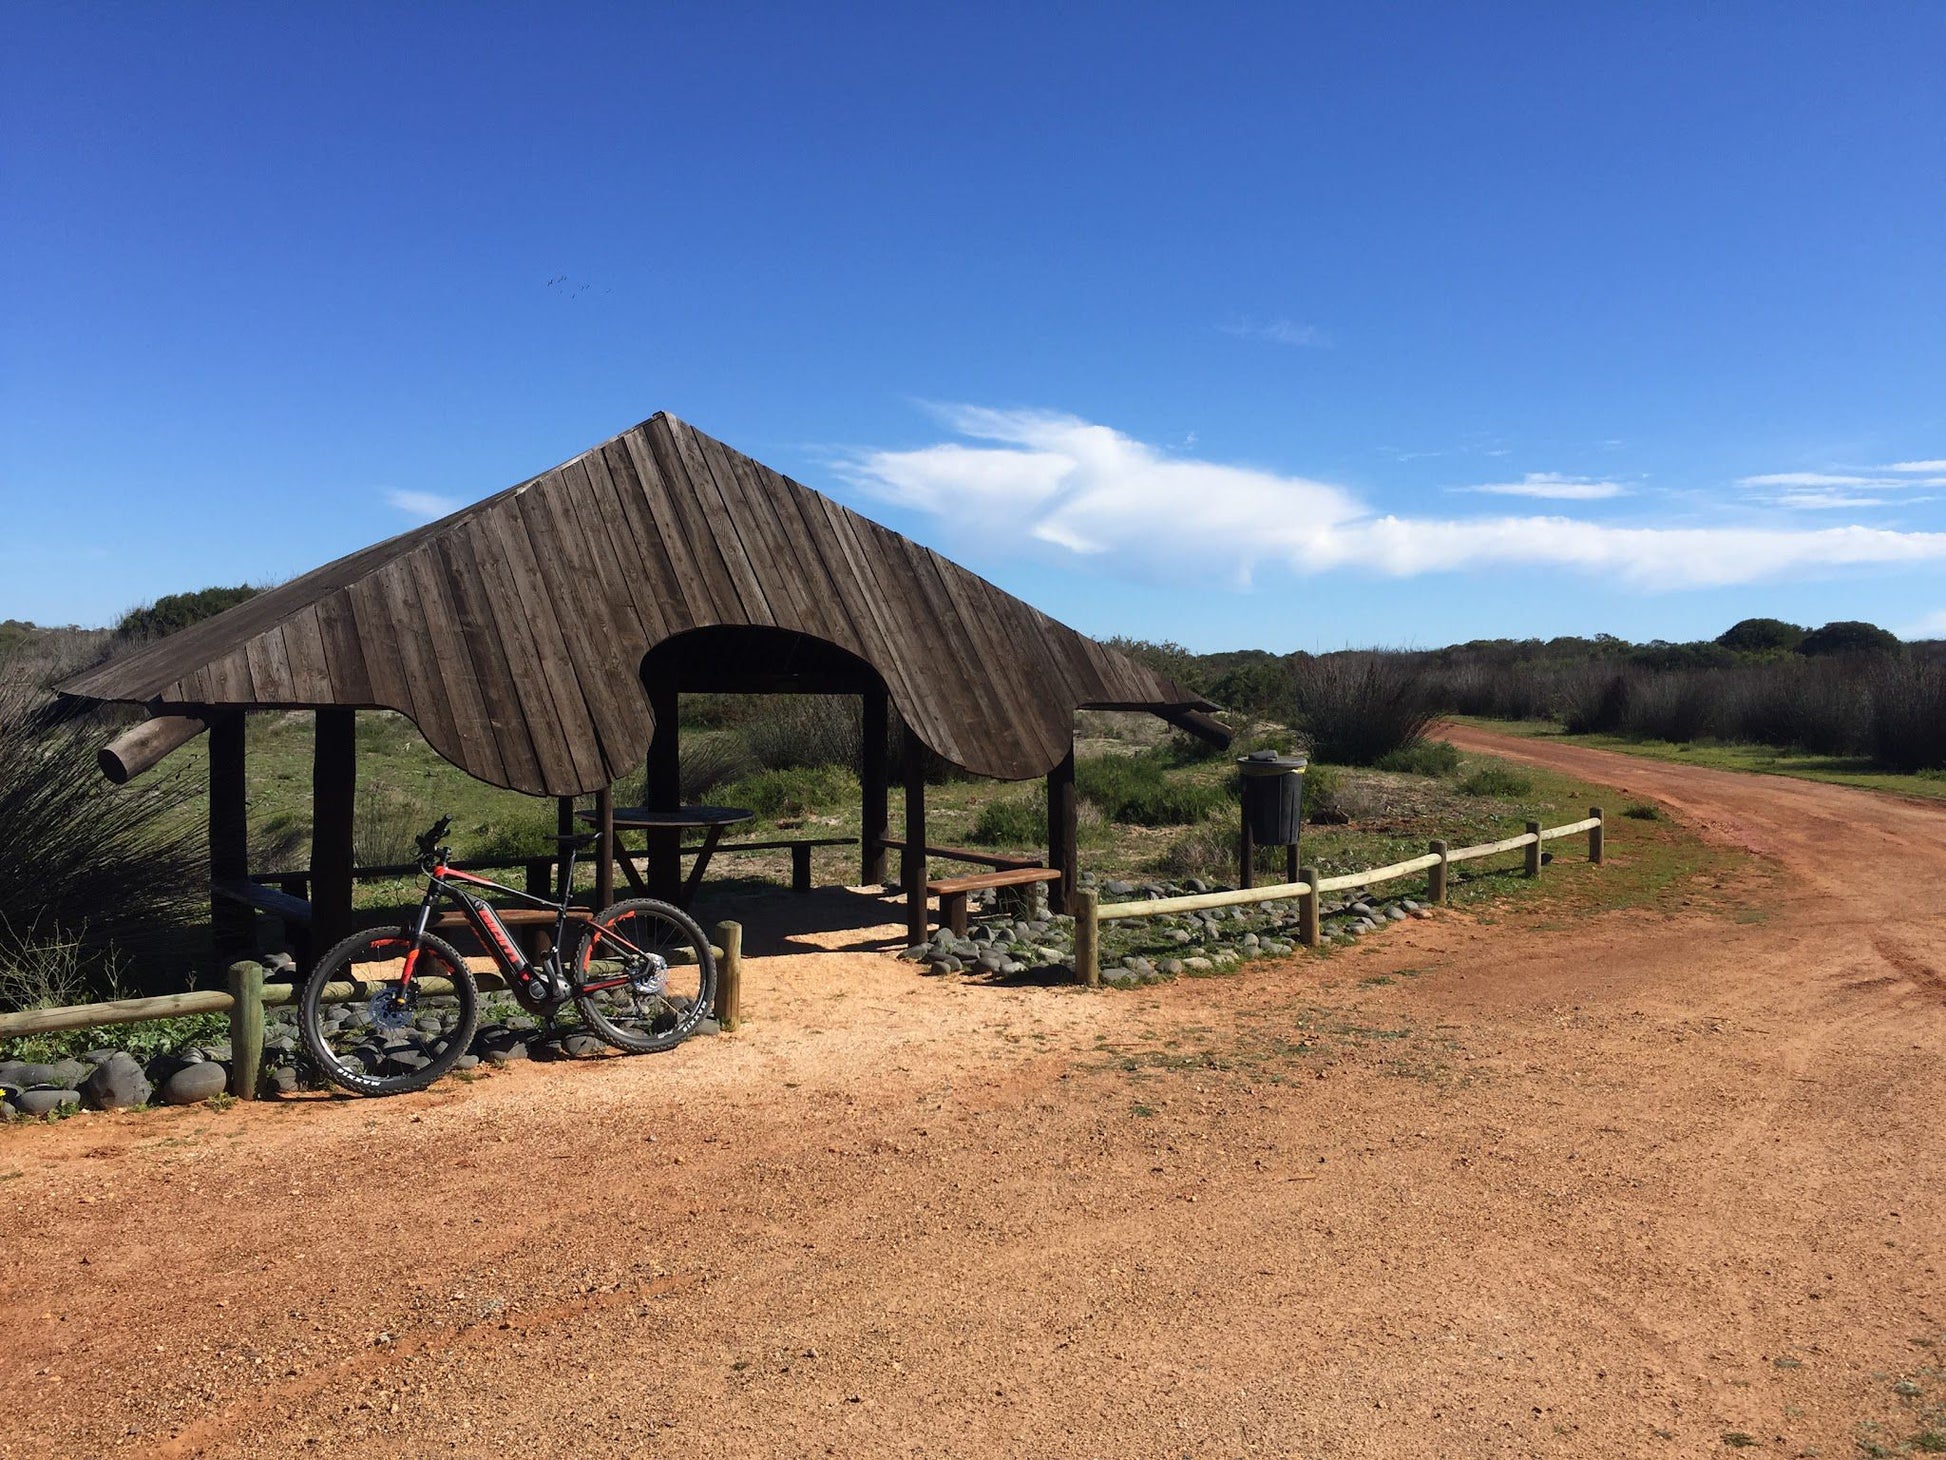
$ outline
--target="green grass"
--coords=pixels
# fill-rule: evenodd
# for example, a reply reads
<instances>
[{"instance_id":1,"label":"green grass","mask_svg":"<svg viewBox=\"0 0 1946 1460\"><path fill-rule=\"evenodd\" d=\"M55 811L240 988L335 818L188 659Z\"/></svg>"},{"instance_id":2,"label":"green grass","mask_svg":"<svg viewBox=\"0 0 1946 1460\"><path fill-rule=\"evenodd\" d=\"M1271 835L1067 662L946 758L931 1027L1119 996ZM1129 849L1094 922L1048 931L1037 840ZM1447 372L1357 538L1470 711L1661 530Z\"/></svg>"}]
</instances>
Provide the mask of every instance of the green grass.
<instances>
[{"instance_id":1,"label":"green grass","mask_svg":"<svg viewBox=\"0 0 1946 1460\"><path fill-rule=\"evenodd\" d=\"M1526 738L1545 738L1664 761L1727 770L1789 777L1929 799L1946 799L1946 772L1932 771L1905 773L1883 770L1864 758L1834 757L1782 750L1767 746L1700 741L1686 744L1666 741L1638 741L1607 734L1568 735L1556 723L1540 721L1505 721L1455 716L1454 722Z\"/></svg>"}]
</instances>

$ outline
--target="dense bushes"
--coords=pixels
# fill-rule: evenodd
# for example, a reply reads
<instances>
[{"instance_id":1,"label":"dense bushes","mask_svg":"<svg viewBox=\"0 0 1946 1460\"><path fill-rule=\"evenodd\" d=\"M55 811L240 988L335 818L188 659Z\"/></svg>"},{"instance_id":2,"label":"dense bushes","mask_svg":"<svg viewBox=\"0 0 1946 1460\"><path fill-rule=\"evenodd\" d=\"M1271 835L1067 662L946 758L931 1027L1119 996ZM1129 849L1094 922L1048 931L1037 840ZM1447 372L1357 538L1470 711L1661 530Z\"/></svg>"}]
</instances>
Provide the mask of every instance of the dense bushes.
<instances>
[{"instance_id":1,"label":"dense bushes","mask_svg":"<svg viewBox=\"0 0 1946 1460\"><path fill-rule=\"evenodd\" d=\"M35 692L18 688L0 693L0 869L0 979L15 1002L32 1003L37 989L70 1000L77 992L108 997L116 967L153 952L197 917L198 893L205 875L200 819L188 803L197 788L181 772L157 773L120 788L100 775L95 758L105 730L92 718L70 718Z\"/></svg>"},{"instance_id":2,"label":"dense bushes","mask_svg":"<svg viewBox=\"0 0 1946 1460\"><path fill-rule=\"evenodd\" d=\"M975 845L1009 847L1037 847L1046 845L1048 838L1047 805L1044 794L1025 797L996 797L982 806L969 838Z\"/></svg>"},{"instance_id":3,"label":"dense bushes","mask_svg":"<svg viewBox=\"0 0 1946 1460\"><path fill-rule=\"evenodd\" d=\"M240 585L233 587L212 587L197 591L166 595L145 606L130 611L115 625L116 638L126 641L143 642L168 635L226 610L256 595L260 590L253 586Z\"/></svg>"},{"instance_id":4,"label":"dense bushes","mask_svg":"<svg viewBox=\"0 0 1946 1460\"><path fill-rule=\"evenodd\" d=\"M1232 798L1227 788L1210 782L1169 775L1160 759L1147 755L1107 755L1080 760L1075 770L1078 795L1095 805L1110 820L1134 825L1156 826L1193 824Z\"/></svg>"},{"instance_id":5,"label":"dense bushes","mask_svg":"<svg viewBox=\"0 0 1946 1460\"><path fill-rule=\"evenodd\" d=\"M1406 656L1381 653L1324 655L1299 661L1292 673L1294 711L1315 757L1339 764L1368 766L1389 754L1410 748L1421 740L1437 713L1426 680Z\"/></svg>"},{"instance_id":6,"label":"dense bushes","mask_svg":"<svg viewBox=\"0 0 1946 1460\"><path fill-rule=\"evenodd\" d=\"M1946 664L1899 662L1884 666L1874 677L1872 684L1871 750L1875 760L1903 771L1946 769Z\"/></svg>"},{"instance_id":7,"label":"dense bushes","mask_svg":"<svg viewBox=\"0 0 1946 1460\"><path fill-rule=\"evenodd\" d=\"M851 771L835 766L802 766L783 769L767 769L745 777L723 788L726 803L749 809L764 818L799 817L814 809L855 801L859 793L858 779Z\"/></svg>"}]
</instances>

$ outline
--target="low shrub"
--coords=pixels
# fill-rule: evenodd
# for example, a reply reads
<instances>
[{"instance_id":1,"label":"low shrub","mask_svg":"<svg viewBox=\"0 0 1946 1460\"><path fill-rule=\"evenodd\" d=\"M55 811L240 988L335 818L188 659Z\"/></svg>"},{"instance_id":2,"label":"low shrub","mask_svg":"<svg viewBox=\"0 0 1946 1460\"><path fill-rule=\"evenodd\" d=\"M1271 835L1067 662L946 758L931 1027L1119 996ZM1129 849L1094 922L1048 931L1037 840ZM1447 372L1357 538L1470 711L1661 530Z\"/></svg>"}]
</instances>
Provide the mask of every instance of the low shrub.
<instances>
[{"instance_id":1,"label":"low shrub","mask_svg":"<svg viewBox=\"0 0 1946 1460\"><path fill-rule=\"evenodd\" d=\"M1626 818L1645 821L1658 821L1662 819L1661 808L1651 803L1635 803L1624 809L1622 815Z\"/></svg>"},{"instance_id":2,"label":"low shrub","mask_svg":"<svg viewBox=\"0 0 1946 1460\"><path fill-rule=\"evenodd\" d=\"M861 764L862 712L859 703L853 698L793 695L769 698L760 706L761 712L744 726L743 734L756 763L769 771L816 767L839 767L854 771Z\"/></svg>"},{"instance_id":3,"label":"low shrub","mask_svg":"<svg viewBox=\"0 0 1946 1460\"><path fill-rule=\"evenodd\" d=\"M1477 767L1461 781L1458 788L1464 794L1483 797L1523 797L1533 790L1531 780L1508 767L1496 763Z\"/></svg>"},{"instance_id":4,"label":"low shrub","mask_svg":"<svg viewBox=\"0 0 1946 1460\"><path fill-rule=\"evenodd\" d=\"M1429 683L1406 657L1381 653L1344 653L1299 660L1292 677L1297 718L1316 756L1342 765L1371 765L1385 755L1419 744L1437 714Z\"/></svg>"},{"instance_id":5,"label":"low shrub","mask_svg":"<svg viewBox=\"0 0 1946 1460\"><path fill-rule=\"evenodd\" d=\"M1043 794L1027 797L1013 796L997 797L983 806L968 838L976 845L1010 847L1037 847L1046 845L1048 833L1047 805Z\"/></svg>"},{"instance_id":6,"label":"low shrub","mask_svg":"<svg viewBox=\"0 0 1946 1460\"><path fill-rule=\"evenodd\" d=\"M721 799L727 804L746 808L766 819L801 816L813 810L842 803L857 797L860 788L852 771L835 766L803 766L786 769L769 769L746 776L722 788Z\"/></svg>"},{"instance_id":7,"label":"low shrub","mask_svg":"<svg viewBox=\"0 0 1946 1460\"><path fill-rule=\"evenodd\" d=\"M1187 825L1195 823L1231 799L1231 792L1222 785L1168 773L1158 761L1146 756L1105 755L1079 761L1075 770L1078 794L1096 806L1111 821L1144 826Z\"/></svg>"},{"instance_id":8,"label":"low shrub","mask_svg":"<svg viewBox=\"0 0 1946 1460\"><path fill-rule=\"evenodd\" d=\"M1342 773L1335 767L1313 762L1306 769L1303 796L1304 819L1316 824L1343 824L1351 819L1346 806Z\"/></svg>"},{"instance_id":9,"label":"low shrub","mask_svg":"<svg viewBox=\"0 0 1946 1460\"><path fill-rule=\"evenodd\" d=\"M1389 752L1375 762L1375 768L1383 771L1414 774L1442 779L1457 774L1460 763L1459 751L1452 743L1441 741L1422 741L1413 746Z\"/></svg>"}]
</instances>

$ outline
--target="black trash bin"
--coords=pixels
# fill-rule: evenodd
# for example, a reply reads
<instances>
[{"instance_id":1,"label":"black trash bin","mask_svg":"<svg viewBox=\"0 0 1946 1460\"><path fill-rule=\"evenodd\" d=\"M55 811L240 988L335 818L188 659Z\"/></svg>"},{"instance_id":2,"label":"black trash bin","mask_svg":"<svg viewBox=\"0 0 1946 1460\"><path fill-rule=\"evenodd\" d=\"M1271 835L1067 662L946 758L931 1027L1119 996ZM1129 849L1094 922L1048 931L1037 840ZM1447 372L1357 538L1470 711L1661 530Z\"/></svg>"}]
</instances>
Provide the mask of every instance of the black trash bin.
<instances>
[{"instance_id":1,"label":"black trash bin","mask_svg":"<svg viewBox=\"0 0 1946 1460\"><path fill-rule=\"evenodd\" d=\"M1295 879L1302 820L1303 778L1308 762L1304 757L1279 755L1266 749L1238 759L1242 790L1242 842L1239 865L1241 886L1251 886L1255 848L1263 846L1286 846L1291 878Z\"/></svg>"}]
</instances>

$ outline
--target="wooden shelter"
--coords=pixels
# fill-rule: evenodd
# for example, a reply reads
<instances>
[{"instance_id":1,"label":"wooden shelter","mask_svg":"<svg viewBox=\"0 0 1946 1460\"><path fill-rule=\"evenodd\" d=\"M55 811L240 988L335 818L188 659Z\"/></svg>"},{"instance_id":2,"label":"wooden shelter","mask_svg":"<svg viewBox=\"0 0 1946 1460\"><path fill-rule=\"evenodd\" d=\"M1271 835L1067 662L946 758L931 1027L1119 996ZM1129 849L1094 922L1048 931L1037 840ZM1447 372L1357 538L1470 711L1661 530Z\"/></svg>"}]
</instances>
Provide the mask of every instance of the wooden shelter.
<instances>
[{"instance_id":1,"label":"wooden shelter","mask_svg":"<svg viewBox=\"0 0 1946 1460\"><path fill-rule=\"evenodd\" d=\"M1158 673L1070 629L959 566L662 413L563 464L442 519L333 561L190 628L77 675L58 688L76 699L142 705L152 717L103 750L104 772L126 780L206 729L210 730L212 883L246 882L241 711L312 709L317 712L311 899L319 938L350 924L356 709L389 708L409 717L436 751L481 781L561 799L603 792L647 757L647 804L673 809L677 795L676 698L684 691L859 694L866 710L861 881L884 882L887 792L883 729L895 713L907 736L908 829L903 886L922 900L923 763L930 754L983 776L1048 779L1051 866L1074 878L1073 713L1081 707L1148 710L1209 739L1228 740L1206 702Z\"/></svg>"}]
</instances>

